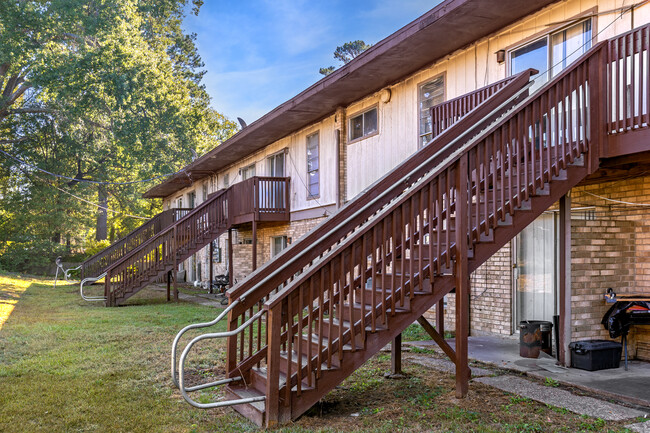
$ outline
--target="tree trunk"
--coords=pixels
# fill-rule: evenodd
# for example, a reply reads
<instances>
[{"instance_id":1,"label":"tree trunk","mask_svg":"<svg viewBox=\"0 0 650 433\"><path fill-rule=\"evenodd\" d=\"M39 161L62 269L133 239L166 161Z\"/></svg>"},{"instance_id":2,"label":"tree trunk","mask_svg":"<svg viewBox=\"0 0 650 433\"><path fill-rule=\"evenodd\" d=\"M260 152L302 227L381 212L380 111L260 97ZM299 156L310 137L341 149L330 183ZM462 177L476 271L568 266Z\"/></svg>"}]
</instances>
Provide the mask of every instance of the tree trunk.
<instances>
[{"instance_id":1,"label":"tree trunk","mask_svg":"<svg viewBox=\"0 0 650 433\"><path fill-rule=\"evenodd\" d=\"M102 185L98 185L98 202L101 207L102 208L98 208L97 218L96 233L96 240L99 241L107 239L107 216L108 196L105 187Z\"/></svg>"}]
</instances>

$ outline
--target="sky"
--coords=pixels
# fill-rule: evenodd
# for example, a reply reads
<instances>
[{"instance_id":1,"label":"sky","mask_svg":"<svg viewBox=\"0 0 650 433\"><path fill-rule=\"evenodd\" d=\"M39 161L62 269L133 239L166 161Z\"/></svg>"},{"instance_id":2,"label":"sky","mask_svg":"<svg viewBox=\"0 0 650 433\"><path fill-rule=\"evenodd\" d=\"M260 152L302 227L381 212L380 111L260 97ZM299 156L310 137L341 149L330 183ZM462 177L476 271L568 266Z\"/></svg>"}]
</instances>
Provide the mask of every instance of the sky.
<instances>
[{"instance_id":1,"label":"sky","mask_svg":"<svg viewBox=\"0 0 650 433\"><path fill-rule=\"evenodd\" d=\"M185 31L197 34L197 46L207 71L203 81L212 99L212 107L233 120L240 116L249 124L322 78L318 71L320 67L339 66L332 54L336 47L346 42L360 39L371 45L383 39L437 5L441 0L358 0L354 2L339 0L318 1L307 0L206 0L197 17L189 13L184 25Z\"/></svg>"}]
</instances>

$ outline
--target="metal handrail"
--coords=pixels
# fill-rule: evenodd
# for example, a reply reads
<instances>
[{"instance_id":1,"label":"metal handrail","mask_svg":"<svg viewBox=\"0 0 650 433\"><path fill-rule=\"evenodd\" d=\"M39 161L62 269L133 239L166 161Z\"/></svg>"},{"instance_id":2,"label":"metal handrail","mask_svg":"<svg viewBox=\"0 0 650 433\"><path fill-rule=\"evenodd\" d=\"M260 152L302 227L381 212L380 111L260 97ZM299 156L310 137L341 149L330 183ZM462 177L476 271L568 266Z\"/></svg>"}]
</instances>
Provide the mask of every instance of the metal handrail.
<instances>
[{"instance_id":1,"label":"metal handrail","mask_svg":"<svg viewBox=\"0 0 650 433\"><path fill-rule=\"evenodd\" d=\"M179 389L184 399L191 405L198 408L204 409L228 406L251 403L266 400L265 396L254 397L210 403L199 403L189 397L188 392L214 387L238 381L243 380L241 376L230 378L186 388L184 385L184 366L186 358L193 345L205 339L225 338L237 335L265 313L265 310L261 310L250 318L236 329L231 331L203 334L192 339L187 345L181 354L179 362L178 375L178 382L176 379L176 352L179 339L187 330L203 327L211 326L219 322L239 301L235 301L227 308L213 321L200 324L189 325L179 332L174 341L172 351L172 377L176 385Z\"/></svg>"},{"instance_id":2,"label":"metal handrail","mask_svg":"<svg viewBox=\"0 0 650 433\"><path fill-rule=\"evenodd\" d=\"M54 286L53 288L56 288L57 280L58 280L59 270L61 270L63 275L66 282L69 282L69 273L72 271L78 270L83 266L81 265L79 266L74 268L70 268L66 270L63 266L62 262L61 257L57 257L55 261L55 263L57 267L55 275Z\"/></svg>"},{"instance_id":3,"label":"metal handrail","mask_svg":"<svg viewBox=\"0 0 650 433\"><path fill-rule=\"evenodd\" d=\"M84 295L83 290L83 286L88 282L95 282L106 277L107 273L108 272L104 272L104 273L96 277L88 277L81 281L80 286L80 294L83 300L90 302L103 301L107 300L105 296L88 296Z\"/></svg>"}]
</instances>

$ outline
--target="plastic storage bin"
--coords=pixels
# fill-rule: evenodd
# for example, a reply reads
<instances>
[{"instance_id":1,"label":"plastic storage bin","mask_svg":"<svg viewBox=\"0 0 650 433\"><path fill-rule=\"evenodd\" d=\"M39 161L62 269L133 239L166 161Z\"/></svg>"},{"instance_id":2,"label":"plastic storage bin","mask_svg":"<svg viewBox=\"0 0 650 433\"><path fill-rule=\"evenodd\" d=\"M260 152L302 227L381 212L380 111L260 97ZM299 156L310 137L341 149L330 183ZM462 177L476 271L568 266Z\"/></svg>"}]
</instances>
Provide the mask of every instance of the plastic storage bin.
<instances>
[{"instance_id":1,"label":"plastic storage bin","mask_svg":"<svg viewBox=\"0 0 650 433\"><path fill-rule=\"evenodd\" d=\"M532 320L530 321L521 321L519 325L520 333L520 356L527 358L538 358L541 350L549 355L552 355L552 331L553 323L546 321L540 321Z\"/></svg>"},{"instance_id":2,"label":"plastic storage bin","mask_svg":"<svg viewBox=\"0 0 650 433\"><path fill-rule=\"evenodd\" d=\"M613 368L618 368L620 364L622 348L621 343L608 340L586 340L570 343L569 347L571 351L571 367L591 371Z\"/></svg>"}]
</instances>

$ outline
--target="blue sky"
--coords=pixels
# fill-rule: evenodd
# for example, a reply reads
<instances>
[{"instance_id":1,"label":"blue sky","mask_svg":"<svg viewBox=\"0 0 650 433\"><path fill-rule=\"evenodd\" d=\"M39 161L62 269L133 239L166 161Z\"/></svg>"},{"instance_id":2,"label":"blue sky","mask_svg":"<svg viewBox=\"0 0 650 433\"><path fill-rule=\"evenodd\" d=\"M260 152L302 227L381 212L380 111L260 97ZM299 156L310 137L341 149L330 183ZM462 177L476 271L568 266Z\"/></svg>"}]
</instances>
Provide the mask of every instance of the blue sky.
<instances>
[{"instance_id":1,"label":"blue sky","mask_svg":"<svg viewBox=\"0 0 650 433\"><path fill-rule=\"evenodd\" d=\"M188 15L185 24L186 31L196 33L198 49L205 63L206 74L204 80L214 108L234 120L239 117L250 123L322 78L318 68L333 65L338 66L332 55L337 46L349 41L360 39L368 43L376 43L435 6L441 0L358 0L354 2L338 0L321 1L297 0L206 0L198 16Z\"/></svg>"}]
</instances>

